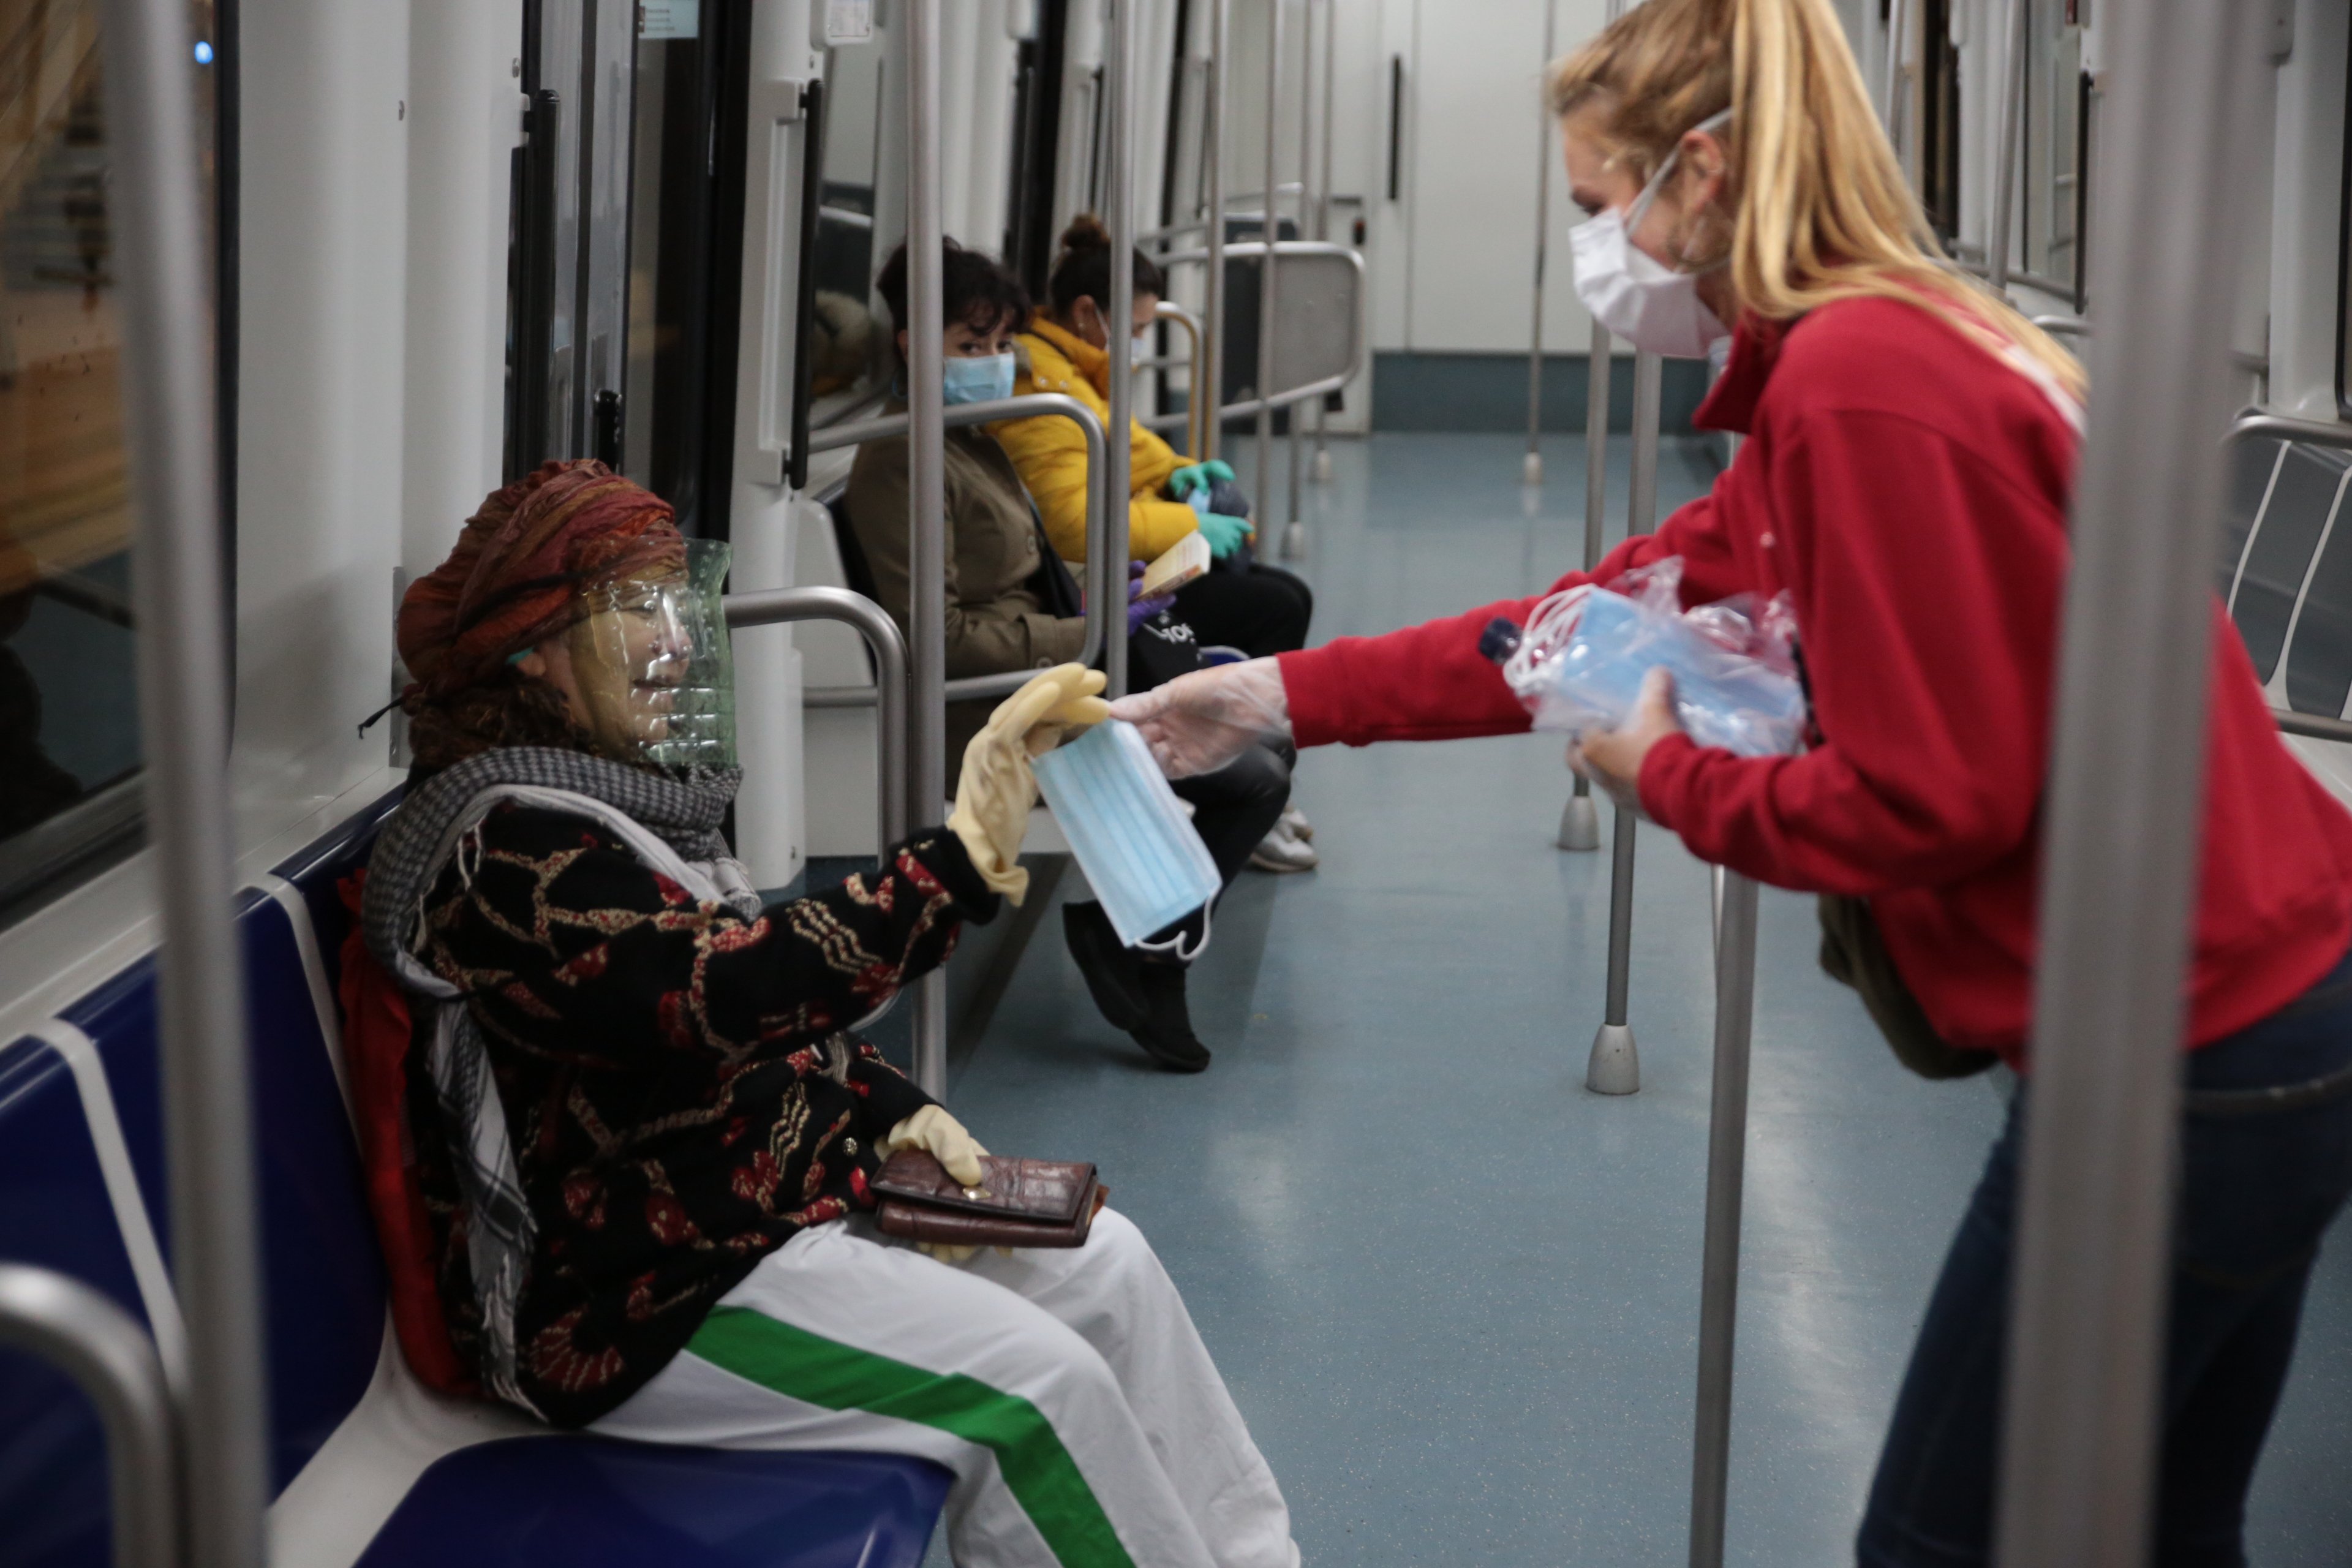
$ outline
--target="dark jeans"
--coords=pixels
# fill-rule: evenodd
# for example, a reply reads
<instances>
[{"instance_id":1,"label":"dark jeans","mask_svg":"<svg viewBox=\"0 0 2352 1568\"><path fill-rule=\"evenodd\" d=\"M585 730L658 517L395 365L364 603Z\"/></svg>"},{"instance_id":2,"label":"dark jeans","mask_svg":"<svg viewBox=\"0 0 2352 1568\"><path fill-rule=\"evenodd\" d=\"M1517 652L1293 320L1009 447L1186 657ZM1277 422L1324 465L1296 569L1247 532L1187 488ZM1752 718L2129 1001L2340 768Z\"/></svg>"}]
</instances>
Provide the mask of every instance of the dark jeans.
<instances>
[{"instance_id":1,"label":"dark jeans","mask_svg":"<svg viewBox=\"0 0 2352 1568\"><path fill-rule=\"evenodd\" d=\"M1314 605L1312 591L1303 580L1282 569L1256 563L1235 570L1223 563L1176 591L1175 614L1192 626L1201 644L1236 647L1251 658L1267 657L1305 647Z\"/></svg>"},{"instance_id":2,"label":"dark jeans","mask_svg":"<svg viewBox=\"0 0 2352 1568\"><path fill-rule=\"evenodd\" d=\"M1286 745L1277 749L1255 744L1232 763L1213 773L1173 782L1173 792L1194 807L1193 825L1217 867L1223 886L1228 888L1282 812L1289 797L1291 764L1297 754ZM1152 940L1162 941L1181 932L1188 951L1202 937L1211 910L1206 908L1155 934Z\"/></svg>"},{"instance_id":3,"label":"dark jeans","mask_svg":"<svg viewBox=\"0 0 2352 1568\"><path fill-rule=\"evenodd\" d=\"M2160 1568L2232 1568L2246 1562L2242 1539L2244 1499L2292 1359L2305 1285L2322 1237L2352 1190L2352 956L2300 999L2263 1022L2189 1055L2180 1144L2156 1556ZM1933 1295L1896 1406L1856 1545L1864 1568L1958 1568L1990 1562L2004 1329L2025 1094L2021 1092L1989 1161Z\"/></svg>"}]
</instances>

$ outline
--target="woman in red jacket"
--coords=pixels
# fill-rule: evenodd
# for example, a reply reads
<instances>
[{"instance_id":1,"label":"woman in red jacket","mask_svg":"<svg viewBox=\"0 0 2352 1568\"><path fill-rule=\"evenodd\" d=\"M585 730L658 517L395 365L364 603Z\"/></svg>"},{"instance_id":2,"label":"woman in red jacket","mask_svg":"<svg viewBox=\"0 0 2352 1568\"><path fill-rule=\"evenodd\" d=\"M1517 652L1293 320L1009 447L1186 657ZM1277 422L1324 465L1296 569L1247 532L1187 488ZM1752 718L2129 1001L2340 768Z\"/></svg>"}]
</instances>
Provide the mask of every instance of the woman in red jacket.
<instances>
[{"instance_id":1,"label":"woman in red jacket","mask_svg":"<svg viewBox=\"0 0 2352 1568\"><path fill-rule=\"evenodd\" d=\"M1829 0L1648 0L1555 68L1551 86L1574 195L1593 218L1577 232L1579 293L1638 346L1694 357L1730 342L1727 365L1696 423L1748 437L1711 493L1614 552L1591 575L1603 584L1643 563L1679 555L1685 605L1747 592L1789 595L1808 673L1814 734L1801 756L1752 759L1696 745L1677 726L1661 673L1625 726L1584 739L1570 762L1707 858L1773 885L1865 899L1895 965L1938 1035L2027 1069L2039 848L2082 375L2063 351L1940 257L1877 125ZM2189 987L2189 1051L2165 1415L2159 1557L2164 1563L2240 1563L2242 1500L2289 1363L2311 1258L2352 1177L2352 822L2281 743L2242 644L2216 604L2200 900ZM1988 1560L2019 1127L2013 1112L1951 1249L1896 1406L1856 1549L1864 1564L1966 1564ZM1477 646L1492 617L1526 621L1537 600L1516 600L1392 633L1192 675L1113 709L1140 725L1171 773L1212 763L1237 739L1275 731L1308 744L1497 734L1527 728L1528 715Z\"/></svg>"}]
</instances>

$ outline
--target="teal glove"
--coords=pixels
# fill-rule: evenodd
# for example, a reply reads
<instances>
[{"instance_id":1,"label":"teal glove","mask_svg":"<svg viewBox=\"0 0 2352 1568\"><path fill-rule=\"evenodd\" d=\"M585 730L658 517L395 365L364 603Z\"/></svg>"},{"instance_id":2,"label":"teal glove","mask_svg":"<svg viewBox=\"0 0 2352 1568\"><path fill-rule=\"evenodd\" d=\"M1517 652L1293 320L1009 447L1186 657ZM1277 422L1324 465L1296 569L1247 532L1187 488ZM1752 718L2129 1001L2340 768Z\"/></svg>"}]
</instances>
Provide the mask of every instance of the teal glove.
<instances>
[{"instance_id":1,"label":"teal glove","mask_svg":"<svg viewBox=\"0 0 2352 1568\"><path fill-rule=\"evenodd\" d=\"M1184 500L1195 487L1205 488L1218 480L1232 482L1234 478L1234 470L1222 460L1212 459L1204 462L1183 466L1176 469L1168 482L1168 489L1174 500Z\"/></svg>"},{"instance_id":2,"label":"teal glove","mask_svg":"<svg viewBox=\"0 0 2352 1568\"><path fill-rule=\"evenodd\" d=\"M1208 541L1213 558L1221 560L1231 556L1240 545L1254 535L1255 530L1247 520L1213 512L1201 514L1198 523L1199 531Z\"/></svg>"}]
</instances>

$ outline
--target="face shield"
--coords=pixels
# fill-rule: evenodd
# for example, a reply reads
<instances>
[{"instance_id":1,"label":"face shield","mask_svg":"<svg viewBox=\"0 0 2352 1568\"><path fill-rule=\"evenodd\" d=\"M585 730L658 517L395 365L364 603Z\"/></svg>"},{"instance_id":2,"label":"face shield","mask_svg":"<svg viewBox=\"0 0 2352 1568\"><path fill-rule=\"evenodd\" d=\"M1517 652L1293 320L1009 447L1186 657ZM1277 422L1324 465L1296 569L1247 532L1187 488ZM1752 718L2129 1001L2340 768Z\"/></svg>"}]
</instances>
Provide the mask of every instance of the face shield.
<instances>
[{"instance_id":1,"label":"face shield","mask_svg":"<svg viewBox=\"0 0 2352 1568\"><path fill-rule=\"evenodd\" d=\"M583 720L600 753L623 761L677 767L726 767L736 762L735 714L730 647L719 601L731 552L723 542L692 540L682 569L598 584L585 591L586 612L565 635Z\"/></svg>"}]
</instances>

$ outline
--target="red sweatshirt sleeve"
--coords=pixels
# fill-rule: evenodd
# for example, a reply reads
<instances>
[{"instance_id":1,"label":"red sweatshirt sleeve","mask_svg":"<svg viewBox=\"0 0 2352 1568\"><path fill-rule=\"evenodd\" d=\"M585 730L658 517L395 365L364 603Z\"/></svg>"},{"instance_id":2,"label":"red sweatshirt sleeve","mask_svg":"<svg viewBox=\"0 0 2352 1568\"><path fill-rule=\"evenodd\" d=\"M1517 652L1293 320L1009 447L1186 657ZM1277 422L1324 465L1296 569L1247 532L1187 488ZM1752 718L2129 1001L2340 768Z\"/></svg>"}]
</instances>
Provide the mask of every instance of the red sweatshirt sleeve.
<instances>
[{"instance_id":1,"label":"red sweatshirt sleeve","mask_svg":"<svg viewBox=\"0 0 2352 1568\"><path fill-rule=\"evenodd\" d=\"M1652 750L1639 779L1644 808L1701 858L1781 887L1861 895L1948 883L2013 852L2032 832L2044 770L2064 554L2063 522L2048 501L1946 436L1893 414L1845 412L1808 418L1780 443L1766 484L1781 537L1769 543L1795 595L1815 718L1826 742L1797 758L1745 759L1673 737Z\"/></svg>"},{"instance_id":2,"label":"red sweatshirt sleeve","mask_svg":"<svg viewBox=\"0 0 2352 1568\"><path fill-rule=\"evenodd\" d=\"M1487 625L1498 616L1524 625L1544 598L1586 581L1606 583L1641 565L1677 553L1685 558L1682 591L1685 605L1706 604L1740 591L1714 500L1710 495L1678 509L1655 533L1630 538L1605 557L1591 574L1572 571L1538 595L1496 602L1477 609L1371 637L1339 637L1316 648L1279 656L1296 743L1303 747L1339 742L1356 746L1391 740L1436 741L1525 731L1531 718L1477 646Z\"/></svg>"}]
</instances>

